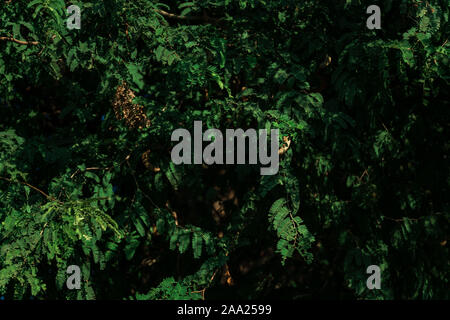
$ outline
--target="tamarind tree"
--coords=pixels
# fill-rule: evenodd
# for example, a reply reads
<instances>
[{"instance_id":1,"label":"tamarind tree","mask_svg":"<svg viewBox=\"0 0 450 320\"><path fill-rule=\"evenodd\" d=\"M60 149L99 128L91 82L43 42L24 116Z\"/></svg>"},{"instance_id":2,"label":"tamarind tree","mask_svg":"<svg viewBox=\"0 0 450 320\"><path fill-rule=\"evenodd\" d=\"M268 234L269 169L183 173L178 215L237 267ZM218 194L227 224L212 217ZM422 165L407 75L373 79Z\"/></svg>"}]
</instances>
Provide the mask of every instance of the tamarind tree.
<instances>
[{"instance_id":1,"label":"tamarind tree","mask_svg":"<svg viewBox=\"0 0 450 320\"><path fill-rule=\"evenodd\" d=\"M448 299L449 169L449 1L379 0L368 1L218 0L167 1L139 0L77 1L39 0L0 2L0 295L8 299L177 299L255 298L424 299ZM170 159L171 133L178 128L190 130L197 119L207 128L280 129L280 170L275 176L261 176L257 165L175 165ZM374 3L380 7L383 21L380 29L368 30L366 8ZM69 265L80 266L82 279L81 290L69 290L65 284ZM381 290L368 290L366 268L377 264L381 271ZM68 29L65 22L70 4L81 8L81 29Z\"/></svg>"}]
</instances>

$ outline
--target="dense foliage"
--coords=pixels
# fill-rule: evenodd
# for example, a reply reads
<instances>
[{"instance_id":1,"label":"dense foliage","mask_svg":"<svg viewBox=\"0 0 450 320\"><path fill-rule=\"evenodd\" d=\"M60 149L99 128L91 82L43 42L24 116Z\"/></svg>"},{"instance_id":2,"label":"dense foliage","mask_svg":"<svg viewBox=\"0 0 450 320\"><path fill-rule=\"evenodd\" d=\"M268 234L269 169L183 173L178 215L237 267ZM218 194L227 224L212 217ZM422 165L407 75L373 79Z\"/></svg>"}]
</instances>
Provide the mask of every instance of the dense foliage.
<instances>
[{"instance_id":1,"label":"dense foliage","mask_svg":"<svg viewBox=\"0 0 450 320\"><path fill-rule=\"evenodd\" d=\"M140 0L76 1L50 0L0 1L0 295L8 299L103 299L326 298L375 299L448 299L449 169L449 0L360 1L356 0L193 0L189 2ZM194 120L201 120L205 128L280 128L280 173L272 176L260 176L258 165L175 165L170 161L171 133L177 128L192 129ZM65 284L69 264L82 267L82 290L68 290ZM368 30L366 8L375 3L382 9L382 30ZM66 28L66 8L73 3L82 8L81 30ZM382 290L368 290L366 268L373 263L381 268Z\"/></svg>"}]
</instances>

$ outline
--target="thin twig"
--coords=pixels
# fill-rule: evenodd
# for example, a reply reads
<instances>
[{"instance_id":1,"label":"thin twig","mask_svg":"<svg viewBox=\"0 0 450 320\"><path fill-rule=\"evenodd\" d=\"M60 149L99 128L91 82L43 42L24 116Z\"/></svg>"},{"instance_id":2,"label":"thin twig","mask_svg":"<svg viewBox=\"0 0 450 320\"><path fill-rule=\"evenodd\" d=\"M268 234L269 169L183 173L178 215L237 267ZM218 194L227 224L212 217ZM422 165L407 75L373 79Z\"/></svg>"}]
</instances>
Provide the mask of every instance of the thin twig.
<instances>
[{"instance_id":1,"label":"thin twig","mask_svg":"<svg viewBox=\"0 0 450 320\"><path fill-rule=\"evenodd\" d=\"M368 172L366 168L363 173L358 179L359 182L361 182L363 177L366 175L368 176Z\"/></svg>"},{"instance_id":2,"label":"thin twig","mask_svg":"<svg viewBox=\"0 0 450 320\"><path fill-rule=\"evenodd\" d=\"M0 179L11 183L18 183L24 185L25 185L40 193L47 198L53 201L57 201L59 204L63 204L64 203L55 198L49 195L40 189L26 182L20 181L15 181L8 178L2 177L0 177Z\"/></svg>"},{"instance_id":3,"label":"thin twig","mask_svg":"<svg viewBox=\"0 0 450 320\"><path fill-rule=\"evenodd\" d=\"M383 218L384 218L391 221L399 222L403 222L406 220L415 221L419 221L423 219L427 218L431 216L439 215L443 215L442 214L441 212L435 212L428 215L424 216L423 216L416 218L405 217L401 218L392 218L387 216L383 216Z\"/></svg>"},{"instance_id":4,"label":"thin twig","mask_svg":"<svg viewBox=\"0 0 450 320\"><path fill-rule=\"evenodd\" d=\"M201 21L205 21L218 22L222 20L223 20L223 18L215 19L217 18L212 18L208 16L205 14L202 16L182 16L170 13L160 9L154 9L154 11L165 17L180 20L195 21L193 20Z\"/></svg>"},{"instance_id":5,"label":"thin twig","mask_svg":"<svg viewBox=\"0 0 450 320\"><path fill-rule=\"evenodd\" d=\"M216 269L209 281L206 287L201 290L193 291L190 293L201 293L202 295L202 300L205 300L205 294L206 290L211 284L211 283L214 279L218 271L218 269Z\"/></svg>"},{"instance_id":6,"label":"thin twig","mask_svg":"<svg viewBox=\"0 0 450 320\"><path fill-rule=\"evenodd\" d=\"M92 167L90 168L86 168L82 171L87 171L104 170L109 170L110 168L111 167L104 168L96 167ZM73 179L74 176L81 172L80 168L79 170L78 168L70 177L70 179Z\"/></svg>"},{"instance_id":7,"label":"thin twig","mask_svg":"<svg viewBox=\"0 0 450 320\"><path fill-rule=\"evenodd\" d=\"M160 209L159 206L157 206L149 195L148 195L141 189L139 184L135 175L135 172L131 166L131 165L128 160L130 159L130 155L128 155L125 160L131 172L131 174L135 183L136 187L136 191L141 191L141 192L151 203L155 208ZM134 194L132 202L134 201L134 198L136 194Z\"/></svg>"},{"instance_id":8,"label":"thin twig","mask_svg":"<svg viewBox=\"0 0 450 320\"><path fill-rule=\"evenodd\" d=\"M16 39L12 37L0 37L0 40L3 41L10 41L18 44L25 45L37 45L40 43L37 41L24 41Z\"/></svg>"}]
</instances>

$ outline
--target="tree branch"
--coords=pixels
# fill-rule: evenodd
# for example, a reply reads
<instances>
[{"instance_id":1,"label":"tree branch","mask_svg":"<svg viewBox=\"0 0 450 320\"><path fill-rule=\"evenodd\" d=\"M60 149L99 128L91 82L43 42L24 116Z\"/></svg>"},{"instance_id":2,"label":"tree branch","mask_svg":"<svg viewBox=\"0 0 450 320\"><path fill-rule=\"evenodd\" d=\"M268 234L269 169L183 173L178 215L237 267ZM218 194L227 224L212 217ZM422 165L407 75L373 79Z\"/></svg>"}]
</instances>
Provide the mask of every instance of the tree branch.
<instances>
[{"instance_id":1,"label":"tree branch","mask_svg":"<svg viewBox=\"0 0 450 320\"><path fill-rule=\"evenodd\" d=\"M26 41L18 40L14 38L10 37L0 37L0 41L10 41L18 44L25 45L37 45L40 43L37 41Z\"/></svg>"},{"instance_id":2,"label":"tree branch","mask_svg":"<svg viewBox=\"0 0 450 320\"><path fill-rule=\"evenodd\" d=\"M158 9L154 9L154 11L165 17L180 20L193 21L197 20L198 21L217 22L221 21L223 19L221 18L219 19L211 18L205 14L202 16L182 16L170 13L163 10Z\"/></svg>"},{"instance_id":3,"label":"tree branch","mask_svg":"<svg viewBox=\"0 0 450 320\"><path fill-rule=\"evenodd\" d=\"M25 185L40 193L48 199L49 199L52 201L56 201L61 204L63 204L64 203L55 198L49 195L43 191L36 187L26 182L20 181L15 181L8 178L2 177L0 175L0 180L3 180L12 183L16 183L20 184Z\"/></svg>"}]
</instances>

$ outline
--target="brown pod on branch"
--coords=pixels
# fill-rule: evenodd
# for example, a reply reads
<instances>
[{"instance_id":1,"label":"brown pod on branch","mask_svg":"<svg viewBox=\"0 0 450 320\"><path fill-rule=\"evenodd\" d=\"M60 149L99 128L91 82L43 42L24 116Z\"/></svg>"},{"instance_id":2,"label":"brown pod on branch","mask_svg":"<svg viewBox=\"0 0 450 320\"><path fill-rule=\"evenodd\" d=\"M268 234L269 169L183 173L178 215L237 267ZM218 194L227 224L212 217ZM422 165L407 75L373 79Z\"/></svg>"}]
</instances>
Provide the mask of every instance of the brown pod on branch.
<instances>
[{"instance_id":1,"label":"brown pod on branch","mask_svg":"<svg viewBox=\"0 0 450 320\"><path fill-rule=\"evenodd\" d=\"M129 88L125 81L123 81L122 84L117 87L116 93L114 99L112 103L116 118L119 120L124 120L126 124L129 128L136 128L141 129L149 127L151 123L144 111L143 105L139 105L132 103L135 96L134 92Z\"/></svg>"}]
</instances>

